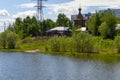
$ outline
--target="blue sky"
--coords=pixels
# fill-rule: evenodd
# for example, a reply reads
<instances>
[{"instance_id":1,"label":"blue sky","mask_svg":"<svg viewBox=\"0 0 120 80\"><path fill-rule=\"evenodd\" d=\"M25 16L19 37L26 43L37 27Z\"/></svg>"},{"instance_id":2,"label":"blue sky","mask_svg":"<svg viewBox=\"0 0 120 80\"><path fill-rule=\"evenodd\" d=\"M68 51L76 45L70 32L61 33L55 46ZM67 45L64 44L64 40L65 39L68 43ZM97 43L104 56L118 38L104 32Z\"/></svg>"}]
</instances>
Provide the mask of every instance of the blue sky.
<instances>
[{"instance_id":1,"label":"blue sky","mask_svg":"<svg viewBox=\"0 0 120 80\"><path fill-rule=\"evenodd\" d=\"M7 19L8 17L11 18L9 17L14 18L12 17L18 13L28 11L32 11L37 9L35 7L27 8L24 6L25 7L21 7L21 5L34 3L35 5L36 3L36 1L34 0L10 0L4 1L6 0L1 0L0 3L0 10L6 10L8 13L3 17L3 15L1 16L0 17L5 18L4 17L6 16ZM60 4L71 1L72 0L49 0L43 3L46 5L59 4ZM49 8L49 6L45 6L47 7L43 10L46 11L44 13L50 12L48 8ZM45 14L47 18L49 18L49 14Z\"/></svg>"},{"instance_id":2,"label":"blue sky","mask_svg":"<svg viewBox=\"0 0 120 80\"><path fill-rule=\"evenodd\" d=\"M49 0L43 3L45 4L43 5L47 6L42 10L44 11L44 15L45 19L49 18L55 20L56 20L58 14L61 13L65 13L69 19L72 14L77 14L78 12L78 10L77 10L81 4L82 9L82 13L95 12L97 10L105 9L110 8L119 8L120 6L120 0ZM6 24L13 22L14 22L15 18L19 17L23 18L29 15L30 16L34 16L36 13L36 8L34 6L36 5L36 1L34 0L6 0L8 1L4 0L0 0L0 31L3 30L3 25L5 20Z\"/></svg>"},{"instance_id":3,"label":"blue sky","mask_svg":"<svg viewBox=\"0 0 120 80\"><path fill-rule=\"evenodd\" d=\"M19 5L32 3L36 3L36 1L34 0L10 0L4 1L6 0L1 0L0 3L0 9L4 9L8 10L8 11L11 15L16 13L17 12L31 10L36 10L36 8L35 7L30 9L26 8L22 8L18 7ZM58 4L68 2L72 0L49 0L43 3L46 4Z\"/></svg>"}]
</instances>

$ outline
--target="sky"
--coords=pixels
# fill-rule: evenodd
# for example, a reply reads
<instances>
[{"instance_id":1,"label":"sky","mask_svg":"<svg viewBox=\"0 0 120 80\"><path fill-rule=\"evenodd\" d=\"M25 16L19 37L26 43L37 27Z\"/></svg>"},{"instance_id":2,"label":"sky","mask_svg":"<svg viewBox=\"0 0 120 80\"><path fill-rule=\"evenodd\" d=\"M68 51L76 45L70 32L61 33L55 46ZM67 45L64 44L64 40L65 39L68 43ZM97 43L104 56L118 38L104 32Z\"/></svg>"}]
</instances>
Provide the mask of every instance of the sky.
<instances>
[{"instance_id":1,"label":"sky","mask_svg":"<svg viewBox=\"0 0 120 80\"><path fill-rule=\"evenodd\" d=\"M99 10L111 8L115 8L119 9L120 7L120 0L48 0L43 2L44 6L46 6L43 10L45 20L46 19L51 18L49 19L55 20L57 19L57 15L60 13L65 13L70 19L71 15L78 14L78 9L81 5L82 11L82 13L95 12L97 10ZM14 22L17 17L25 18L27 16L35 16L36 14L36 0L0 0L0 32L3 31L3 26L5 22L7 26L9 24L13 22Z\"/></svg>"}]
</instances>

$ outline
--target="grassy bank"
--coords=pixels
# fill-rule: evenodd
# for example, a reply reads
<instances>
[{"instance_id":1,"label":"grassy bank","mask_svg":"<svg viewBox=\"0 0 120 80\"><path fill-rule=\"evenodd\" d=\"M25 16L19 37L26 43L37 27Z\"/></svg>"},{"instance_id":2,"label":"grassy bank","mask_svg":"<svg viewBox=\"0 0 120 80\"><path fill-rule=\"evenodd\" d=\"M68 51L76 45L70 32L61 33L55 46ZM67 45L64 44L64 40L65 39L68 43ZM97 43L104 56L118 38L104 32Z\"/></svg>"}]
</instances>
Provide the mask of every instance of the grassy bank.
<instances>
[{"instance_id":1,"label":"grassy bank","mask_svg":"<svg viewBox=\"0 0 120 80\"><path fill-rule=\"evenodd\" d=\"M25 43L21 45L21 48L17 49L0 49L0 51L7 52L25 52L26 51L39 49L40 50L36 53L40 53L50 55L61 55L68 56L74 58L78 58L84 60L91 60L91 59L95 61L98 61L99 60L103 62L108 64L108 63L112 64L110 63L115 63L119 61L120 59L120 54L116 53L108 53L104 52L98 53L84 53L70 52L55 52L48 50L47 52L45 49L45 43L47 42L34 42L30 43Z\"/></svg>"},{"instance_id":2,"label":"grassy bank","mask_svg":"<svg viewBox=\"0 0 120 80\"><path fill-rule=\"evenodd\" d=\"M119 42L119 37L118 37L114 40L103 39L100 37L94 37L88 34L84 33L79 33L81 34L73 35L73 37L60 36L60 37L57 36L49 38L50 39L42 38L44 39L38 38L29 38L22 40L22 42L19 46L19 48L13 49L2 49L1 47L0 51L9 52L24 52L29 51L27 52L33 51L33 52L35 51L39 53L47 54L60 55L72 56L77 57L89 56L90 57L105 57L103 56L116 57L116 56L120 57L119 53L118 55L119 45L117 44L115 44Z\"/></svg>"}]
</instances>

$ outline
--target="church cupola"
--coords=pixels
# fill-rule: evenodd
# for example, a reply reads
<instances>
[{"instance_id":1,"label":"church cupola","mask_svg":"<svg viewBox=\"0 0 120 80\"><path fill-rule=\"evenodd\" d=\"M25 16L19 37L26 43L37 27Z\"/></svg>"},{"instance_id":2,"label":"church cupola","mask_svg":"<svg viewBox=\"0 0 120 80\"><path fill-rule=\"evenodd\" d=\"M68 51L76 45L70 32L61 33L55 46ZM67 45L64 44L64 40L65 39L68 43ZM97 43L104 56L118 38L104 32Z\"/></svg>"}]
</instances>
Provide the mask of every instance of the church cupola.
<instances>
[{"instance_id":1,"label":"church cupola","mask_svg":"<svg viewBox=\"0 0 120 80\"><path fill-rule=\"evenodd\" d=\"M85 26L85 21L83 15L81 14L81 10L82 10L80 6L78 10L79 11L78 16L77 14L74 20L74 25L77 26L81 26L81 27Z\"/></svg>"}]
</instances>

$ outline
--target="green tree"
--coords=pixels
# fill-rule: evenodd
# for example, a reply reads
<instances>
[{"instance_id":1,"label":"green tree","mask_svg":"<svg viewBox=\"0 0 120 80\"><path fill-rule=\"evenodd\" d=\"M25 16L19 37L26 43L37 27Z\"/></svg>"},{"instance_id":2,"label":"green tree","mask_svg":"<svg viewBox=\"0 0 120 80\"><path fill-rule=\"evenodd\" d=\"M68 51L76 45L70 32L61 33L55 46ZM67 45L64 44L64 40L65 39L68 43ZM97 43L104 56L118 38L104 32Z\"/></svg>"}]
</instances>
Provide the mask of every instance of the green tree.
<instances>
[{"instance_id":1,"label":"green tree","mask_svg":"<svg viewBox=\"0 0 120 80\"><path fill-rule=\"evenodd\" d=\"M106 22L103 22L99 28L99 32L102 34L100 35L104 37L102 38L106 38L110 35L107 35L111 33L110 32L109 27Z\"/></svg>"},{"instance_id":2,"label":"green tree","mask_svg":"<svg viewBox=\"0 0 120 80\"><path fill-rule=\"evenodd\" d=\"M8 29L9 30L16 32L16 34L17 34L22 38L24 38L30 36L36 36L40 35L41 31L41 27L40 23L41 25L40 21L39 21L33 16L32 18L28 16L22 20L21 18L17 18L15 21L15 23L9 26Z\"/></svg>"},{"instance_id":3,"label":"green tree","mask_svg":"<svg viewBox=\"0 0 120 80\"><path fill-rule=\"evenodd\" d=\"M19 32L22 27L22 19L20 18L16 18L14 25L15 32L18 33L19 33Z\"/></svg>"},{"instance_id":4,"label":"green tree","mask_svg":"<svg viewBox=\"0 0 120 80\"><path fill-rule=\"evenodd\" d=\"M58 16L58 19L56 21L57 26L63 26L72 28L72 22L68 19L70 18L67 18L65 14L60 13Z\"/></svg>"},{"instance_id":5,"label":"green tree","mask_svg":"<svg viewBox=\"0 0 120 80\"><path fill-rule=\"evenodd\" d=\"M87 21L88 30L89 30L92 35L97 35L98 37L99 33L99 30L98 32L99 27L101 24L100 16L99 13L96 12L92 17L92 18Z\"/></svg>"},{"instance_id":6,"label":"green tree","mask_svg":"<svg viewBox=\"0 0 120 80\"><path fill-rule=\"evenodd\" d=\"M33 16L31 19L31 23L29 23L29 27L28 28L30 37L31 36L36 36L40 35L40 25L38 23L37 19Z\"/></svg>"},{"instance_id":7,"label":"green tree","mask_svg":"<svg viewBox=\"0 0 120 80\"><path fill-rule=\"evenodd\" d=\"M9 30L14 31L15 31L17 35L18 33L21 38L23 37L22 30L23 26L23 22L21 18L16 18L15 23L14 24L9 26Z\"/></svg>"},{"instance_id":8,"label":"green tree","mask_svg":"<svg viewBox=\"0 0 120 80\"><path fill-rule=\"evenodd\" d=\"M102 18L102 23L99 30L101 35L105 38L109 38L113 39L116 34L115 28L116 26L116 19L113 13L112 12L108 12L107 14L106 12Z\"/></svg>"},{"instance_id":9,"label":"green tree","mask_svg":"<svg viewBox=\"0 0 120 80\"><path fill-rule=\"evenodd\" d=\"M120 24L120 18L116 18L117 23Z\"/></svg>"},{"instance_id":10,"label":"green tree","mask_svg":"<svg viewBox=\"0 0 120 80\"><path fill-rule=\"evenodd\" d=\"M47 19L43 21L43 29L42 27L43 33L48 30L54 27L55 27L55 22L50 19Z\"/></svg>"},{"instance_id":11,"label":"green tree","mask_svg":"<svg viewBox=\"0 0 120 80\"><path fill-rule=\"evenodd\" d=\"M30 17L28 15L23 21L23 26L22 30L23 34L23 38L28 37L26 36L30 36L29 32L29 28L32 22Z\"/></svg>"}]
</instances>

